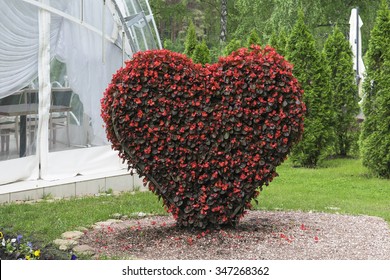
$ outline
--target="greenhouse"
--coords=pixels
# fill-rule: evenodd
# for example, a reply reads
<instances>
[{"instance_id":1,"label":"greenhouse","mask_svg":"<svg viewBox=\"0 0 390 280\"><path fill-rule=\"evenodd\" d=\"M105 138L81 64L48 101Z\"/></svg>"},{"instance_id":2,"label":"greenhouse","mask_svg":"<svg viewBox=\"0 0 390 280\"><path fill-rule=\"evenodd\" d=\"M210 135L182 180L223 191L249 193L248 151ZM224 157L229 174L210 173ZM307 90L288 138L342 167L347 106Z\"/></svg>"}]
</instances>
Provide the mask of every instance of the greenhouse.
<instances>
[{"instance_id":1,"label":"greenhouse","mask_svg":"<svg viewBox=\"0 0 390 280\"><path fill-rule=\"evenodd\" d=\"M107 141L100 113L100 100L114 73L136 52L140 50L161 48L160 40L149 4L147 0L16 0L12 1L0 0L0 127L1 139L0 162L0 185L21 181L31 181L42 180L51 181L83 175L103 173L126 168L122 163Z\"/></svg>"}]
</instances>

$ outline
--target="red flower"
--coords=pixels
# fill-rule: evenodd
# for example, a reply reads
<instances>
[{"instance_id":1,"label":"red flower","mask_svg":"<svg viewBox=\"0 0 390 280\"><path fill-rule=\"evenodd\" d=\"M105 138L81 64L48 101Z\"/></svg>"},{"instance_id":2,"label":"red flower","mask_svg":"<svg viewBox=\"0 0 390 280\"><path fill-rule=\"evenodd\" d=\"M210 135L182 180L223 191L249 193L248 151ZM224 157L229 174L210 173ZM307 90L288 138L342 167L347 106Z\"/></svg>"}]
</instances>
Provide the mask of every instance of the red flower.
<instances>
[{"instance_id":1,"label":"red flower","mask_svg":"<svg viewBox=\"0 0 390 280\"><path fill-rule=\"evenodd\" d=\"M184 55L165 50L153 50L136 53L130 61L114 75L101 100L101 115L104 121L107 138L122 159L144 179L144 185L161 198L167 210L176 219L180 226L191 226L203 228L213 225L217 226L235 223L245 214L245 209L250 209L252 199L258 195L264 185L268 185L276 175L276 167L285 159L291 148L291 144L299 140L303 130L303 115L306 110L301 98L303 93L298 82L292 75L292 66L271 48L254 46L251 50L243 48L211 65L203 67L194 63Z\"/></svg>"}]
</instances>

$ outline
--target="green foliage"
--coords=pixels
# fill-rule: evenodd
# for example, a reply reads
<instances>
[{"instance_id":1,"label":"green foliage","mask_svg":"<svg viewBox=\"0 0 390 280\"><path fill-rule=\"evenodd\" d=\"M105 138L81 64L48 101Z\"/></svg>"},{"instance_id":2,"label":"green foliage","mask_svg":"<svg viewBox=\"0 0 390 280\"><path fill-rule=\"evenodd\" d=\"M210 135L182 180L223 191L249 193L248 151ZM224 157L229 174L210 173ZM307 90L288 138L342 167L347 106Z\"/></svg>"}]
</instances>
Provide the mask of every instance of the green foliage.
<instances>
[{"instance_id":1,"label":"green foliage","mask_svg":"<svg viewBox=\"0 0 390 280\"><path fill-rule=\"evenodd\" d=\"M259 203L255 208L265 210L281 210L286 211L290 210L303 211L326 212L359 215L379 216L390 222L390 194L389 181L376 178L369 175L369 170L362 165L361 160L349 158L339 158L324 161L319 168L314 169L298 168L292 168L292 164L289 160L280 166L278 169L279 176L272 181L272 187L263 189L259 198Z\"/></svg>"},{"instance_id":2,"label":"green foliage","mask_svg":"<svg viewBox=\"0 0 390 280\"><path fill-rule=\"evenodd\" d=\"M268 40L270 39L272 32L285 29L289 33L297 20L298 10L302 8L307 17L307 25L309 30L315 39L319 50L321 50L327 35L331 33L334 24L339 24L342 32L347 33L349 29L349 19L352 8L359 7L361 16L364 22L362 29L362 38L363 48L366 49L370 30L375 16L375 12L378 7L378 1L366 0L357 0L353 1L347 0L330 1L312 0L259 0L255 1L249 0L234 0L235 12L233 20L236 24L236 29L232 30L237 38L243 37L255 26L257 30L262 30L262 37Z\"/></svg>"},{"instance_id":3,"label":"green foliage","mask_svg":"<svg viewBox=\"0 0 390 280\"><path fill-rule=\"evenodd\" d=\"M264 188L259 197L259 204L253 208L264 210L288 210L323 212L362 215L378 216L390 223L390 189L387 181L367 176L368 170L362 166L361 161L356 159L338 159L323 162L325 168L312 169L300 168L292 168L291 162L287 161L278 168L279 176L275 178L270 188ZM157 215L165 215L164 209L153 193L142 191L134 194L124 193L118 196L97 196L50 202L44 202L29 204L12 203L0 205L1 227L12 228L12 232L16 232L36 245L43 241L41 248L41 255L45 254L44 248L54 240L60 237L63 232L76 229L80 227L89 227L95 223L112 218L112 214L117 213L131 217L134 213L142 212ZM60 259L69 259L67 255Z\"/></svg>"},{"instance_id":4,"label":"green foliage","mask_svg":"<svg viewBox=\"0 0 390 280\"><path fill-rule=\"evenodd\" d=\"M193 53L192 58L195 63L200 63L204 65L204 64L209 63L211 62L210 51L204 39L203 41L199 44L197 44L195 48Z\"/></svg>"},{"instance_id":5,"label":"green foliage","mask_svg":"<svg viewBox=\"0 0 390 280\"><path fill-rule=\"evenodd\" d=\"M390 11L385 0L381 4L381 8L378 12L375 25L372 31L369 45L369 49L366 56L366 79L363 87L364 89L363 112L365 117L362 127L362 132L360 138L360 143L364 165L371 169L373 173L386 178L390 178L390 131L389 127L390 123L389 114L390 114L389 103L389 97L390 85L389 81L390 75L389 67L390 63Z\"/></svg>"},{"instance_id":6,"label":"green foliage","mask_svg":"<svg viewBox=\"0 0 390 280\"><path fill-rule=\"evenodd\" d=\"M279 41L278 34L274 31L273 31L269 39L268 44L269 45L275 49L276 50L278 50L278 45Z\"/></svg>"},{"instance_id":7,"label":"green foliage","mask_svg":"<svg viewBox=\"0 0 390 280\"><path fill-rule=\"evenodd\" d=\"M257 32L256 29L252 29L248 37L247 42L247 47L249 48L253 45L261 45L261 41L260 37Z\"/></svg>"},{"instance_id":8,"label":"green foliage","mask_svg":"<svg viewBox=\"0 0 390 280\"><path fill-rule=\"evenodd\" d=\"M356 120L355 116L359 113L358 94L355 79L355 72L353 69L352 51L349 43L338 27L335 27L334 32L328 38L325 43L324 50L331 72L331 77L330 82L332 94L332 108L335 114L334 129L336 135L334 148L336 155L345 156L349 155L351 149L357 141L358 133Z\"/></svg>"},{"instance_id":9,"label":"green foliage","mask_svg":"<svg viewBox=\"0 0 390 280\"><path fill-rule=\"evenodd\" d=\"M211 63L213 63L217 62L220 57L224 55L223 54L224 48L220 46L216 47L215 46L210 48L210 59Z\"/></svg>"},{"instance_id":10,"label":"green foliage","mask_svg":"<svg viewBox=\"0 0 390 280\"><path fill-rule=\"evenodd\" d=\"M226 56L230 55L232 52L237 50L242 47L243 47L241 40L240 40L233 38L226 46L223 51L223 55Z\"/></svg>"},{"instance_id":11,"label":"green foliage","mask_svg":"<svg viewBox=\"0 0 390 280\"><path fill-rule=\"evenodd\" d=\"M378 12L374 28L371 33L368 50L365 58L366 62L366 77L363 86L364 93L363 108L363 112L365 116L365 120L362 127L361 142L375 131L376 127L376 116L375 118L376 110L376 100L377 92L381 89L381 85L379 82L382 66L384 62L384 54L390 46L390 13L385 0L383 0L382 3L381 8Z\"/></svg>"},{"instance_id":12,"label":"green foliage","mask_svg":"<svg viewBox=\"0 0 390 280\"><path fill-rule=\"evenodd\" d=\"M375 114L369 116L374 119L371 123L375 123L375 127L371 128L373 131L364 139L362 148L363 164L373 172L374 174L384 178L390 179L390 103L390 51L388 51L381 69L378 84L380 84L380 88L375 99L375 104L373 104Z\"/></svg>"},{"instance_id":13,"label":"green foliage","mask_svg":"<svg viewBox=\"0 0 390 280\"><path fill-rule=\"evenodd\" d=\"M353 1L347 0L332 1L310 0L236 0L227 2L227 26L228 42L233 38L247 38L248 32L254 28L261 33L262 42L268 42L273 32L279 33L284 32L289 33L297 18L299 8L303 8L307 18L307 24L317 43L318 50L322 49L323 43L332 30L334 24L339 24L339 27L344 34L348 33L349 27L348 23L352 8L358 7L364 23L362 27L362 39L363 49L365 53L369 36L380 1L364 0L357 0ZM205 38L210 49L217 48L223 48L225 44L220 42L221 25L219 24L221 15L221 0L200 1L176 0L149 0L157 25L162 40L170 39L174 45L184 45L184 39L189 21L193 21L199 38ZM278 52L283 55L283 49L278 47Z\"/></svg>"},{"instance_id":14,"label":"green foliage","mask_svg":"<svg viewBox=\"0 0 390 280\"><path fill-rule=\"evenodd\" d=\"M165 39L163 43L163 48L169 50L176 52L183 52L184 50L183 45L181 44L175 43L174 44L172 40L168 39Z\"/></svg>"},{"instance_id":15,"label":"green foliage","mask_svg":"<svg viewBox=\"0 0 390 280\"><path fill-rule=\"evenodd\" d=\"M288 38L286 33L284 29L283 29L277 34L274 30L272 33L269 39L268 44L274 48L278 53L284 56L286 51L287 40Z\"/></svg>"},{"instance_id":16,"label":"green foliage","mask_svg":"<svg viewBox=\"0 0 390 280\"><path fill-rule=\"evenodd\" d=\"M287 43L288 37L285 29L284 28L279 32L278 45L278 51L281 55L285 56L286 52Z\"/></svg>"},{"instance_id":17,"label":"green foliage","mask_svg":"<svg viewBox=\"0 0 390 280\"><path fill-rule=\"evenodd\" d=\"M192 57L194 51L198 43L196 34L195 27L192 21L191 21L188 28L186 38L184 45L185 47L184 54L185 54L190 57Z\"/></svg>"},{"instance_id":18,"label":"green foliage","mask_svg":"<svg viewBox=\"0 0 390 280\"><path fill-rule=\"evenodd\" d=\"M304 22L304 16L301 10L298 19L292 30L287 46L287 58L294 66L294 73L304 90L304 101L307 108L307 112L305 116L305 129L302 140L294 147L291 155L292 159L295 164L307 167L315 167L323 158L329 154L329 148L332 143L333 138L332 127L334 118L331 109L331 96L329 80L330 80L330 70L323 55L317 51L316 43L312 35Z\"/></svg>"}]
</instances>

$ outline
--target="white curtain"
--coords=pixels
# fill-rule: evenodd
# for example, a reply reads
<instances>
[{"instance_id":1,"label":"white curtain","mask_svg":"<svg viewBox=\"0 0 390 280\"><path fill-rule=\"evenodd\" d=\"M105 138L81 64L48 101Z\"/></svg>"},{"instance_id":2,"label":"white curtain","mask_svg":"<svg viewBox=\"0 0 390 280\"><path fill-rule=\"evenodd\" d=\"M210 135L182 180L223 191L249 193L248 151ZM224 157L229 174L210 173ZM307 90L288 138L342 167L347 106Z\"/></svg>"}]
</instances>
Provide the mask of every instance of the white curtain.
<instances>
[{"instance_id":1,"label":"white curtain","mask_svg":"<svg viewBox=\"0 0 390 280\"><path fill-rule=\"evenodd\" d=\"M67 151L49 153L47 140L47 113L42 109L39 121L37 154L11 160L0 161L0 185L19 180L38 179L54 180L78 175L117 170L125 168L119 159L116 152L112 151L106 138L102 120L100 116L100 100L113 75L122 65L122 51L119 47L121 43L113 43L121 35L121 31L107 6L103 6L103 0L93 0L46 0L37 2L49 5L53 8L77 18L82 17L84 24L99 30L104 26L103 36L109 37L103 42L101 34L70 19L49 11L51 16L50 33L50 58L55 57L66 65L70 88L79 96L90 129L89 134L91 148L78 149ZM40 48L39 41L39 25L38 14L39 8L22 0L0 0L0 98L5 97L29 85L32 80L38 76L38 56ZM47 85L40 85L40 100L48 97ZM81 7L84 2L83 13Z\"/></svg>"},{"instance_id":2,"label":"white curtain","mask_svg":"<svg viewBox=\"0 0 390 280\"><path fill-rule=\"evenodd\" d=\"M39 31L38 22L38 9L22 1L14 1L0 0L0 65L0 98L9 95L18 90L28 85L32 79L37 76L38 66Z\"/></svg>"}]
</instances>

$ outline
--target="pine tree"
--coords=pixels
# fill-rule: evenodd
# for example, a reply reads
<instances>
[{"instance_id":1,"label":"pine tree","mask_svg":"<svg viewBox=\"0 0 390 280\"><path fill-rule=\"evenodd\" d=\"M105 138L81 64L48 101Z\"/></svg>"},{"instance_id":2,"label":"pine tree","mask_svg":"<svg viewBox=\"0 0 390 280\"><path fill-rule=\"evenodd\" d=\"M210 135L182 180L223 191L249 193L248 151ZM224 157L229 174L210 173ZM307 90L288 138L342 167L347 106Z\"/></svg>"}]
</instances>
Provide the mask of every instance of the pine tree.
<instances>
[{"instance_id":1,"label":"pine tree","mask_svg":"<svg viewBox=\"0 0 390 280\"><path fill-rule=\"evenodd\" d=\"M184 55L185 53L188 57L192 57L194 51L196 46L198 43L196 33L195 26L192 21L191 21L188 28L184 45L185 46Z\"/></svg>"},{"instance_id":2,"label":"pine tree","mask_svg":"<svg viewBox=\"0 0 390 280\"><path fill-rule=\"evenodd\" d=\"M366 56L366 76L364 84L363 113L365 117L362 127L362 132L360 136L360 144L363 161L363 165L367 167L376 174L386 178L390 178L390 162L389 158L390 150L389 130L390 122L389 118L390 110L389 108L390 72L389 68L390 64L390 55L389 51L390 45L390 11L385 0L382 0L381 7L378 12L375 24L371 33L371 37L369 41L369 47Z\"/></svg>"},{"instance_id":3,"label":"pine tree","mask_svg":"<svg viewBox=\"0 0 390 280\"><path fill-rule=\"evenodd\" d=\"M306 167L314 167L318 165L319 161L329 153L329 145L332 144L333 136L332 130L333 120L333 114L331 110L330 77L330 70L325 58L317 49L315 40L304 22L304 16L302 11L300 11L297 21L293 28L286 47L287 58L294 66L293 72L304 89L304 95L303 99L306 105L307 109L305 117L305 129L302 140L293 148L291 156L294 163Z\"/></svg>"},{"instance_id":4,"label":"pine tree","mask_svg":"<svg viewBox=\"0 0 390 280\"><path fill-rule=\"evenodd\" d=\"M331 72L331 77L330 82L332 94L332 109L335 114L334 131L335 129L335 145L334 149L336 154L340 156L347 156L357 141L358 134L356 120L355 116L359 113L358 94L353 67L352 51L349 43L338 27L335 27L333 33L327 39L325 43L324 50Z\"/></svg>"},{"instance_id":5,"label":"pine tree","mask_svg":"<svg viewBox=\"0 0 390 280\"><path fill-rule=\"evenodd\" d=\"M284 29L283 29L277 34L274 30L271 35L267 44L274 48L277 52L283 56L285 55L287 41L287 37L286 33Z\"/></svg>"},{"instance_id":6,"label":"pine tree","mask_svg":"<svg viewBox=\"0 0 390 280\"><path fill-rule=\"evenodd\" d=\"M232 52L237 50L242 47L242 44L240 40L233 38L226 46L223 51L223 55L226 56L230 55Z\"/></svg>"},{"instance_id":7,"label":"pine tree","mask_svg":"<svg viewBox=\"0 0 390 280\"><path fill-rule=\"evenodd\" d=\"M360 138L361 149L364 149L364 140L374 131L376 126L375 121L376 120L375 116L376 112L375 108L377 92L380 90L379 78L383 63L384 63L384 54L388 47L389 49L390 31L390 13L386 1L382 0L381 6L378 11L376 21L371 33L368 50L366 54L366 77L363 86L364 95L363 102L363 113L365 117L362 127L362 132Z\"/></svg>"},{"instance_id":8,"label":"pine tree","mask_svg":"<svg viewBox=\"0 0 390 280\"><path fill-rule=\"evenodd\" d=\"M279 32L278 43L278 53L284 56L286 55L287 40L288 38L287 34L285 29L284 28Z\"/></svg>"},{"instance_id":9,"label":"pine tree","mask_svg":"<svg viewBox=\"0 0 390 280\"><path fill-rule=\"evenodd\" d=\"M199 44L197 44L195 48L193 53L192 58L195 63L199 63L203 64L210 63L211 60L210 55L210 51L204 39L203 41Z\"/></svg>"},{"instance_id":10,"label":"pine tree","mask_svg":"<svg viewBox=\"0 0 390 280\"><path fill-rule=\"evenodd\" d=\"M363 164L371 170L374 174L387 179L390 179L390 52L389 50L383 63L378 83L382 84L379 91L378 89L375 106L375 115L371 116L376 119L375 121L376 125L373 132L365 139L362 153L363 157Z\"/></svg>"},{"instance_id":11,"label":"pine tree","mask_svg":"<svg viewBox=\"0 0 390 280\"><path fill-rule=\"evenodd\" d=\"M261 41L260 37L257 32L256 29L252 29L248 37L247 42L247 47L249 48L253 45L261 45Z\"/></svg>"},{"instance_id":12,"label":"pine tree","mask_svg":"<svg viewBox=\"0 0 390 280\"><path fill-rule=\"evenodd\" d=\"M278 51L278 34L274 31L273 31L268 41L268 45L272 47L276 50Z\"/></svg>"}]
</instances>

